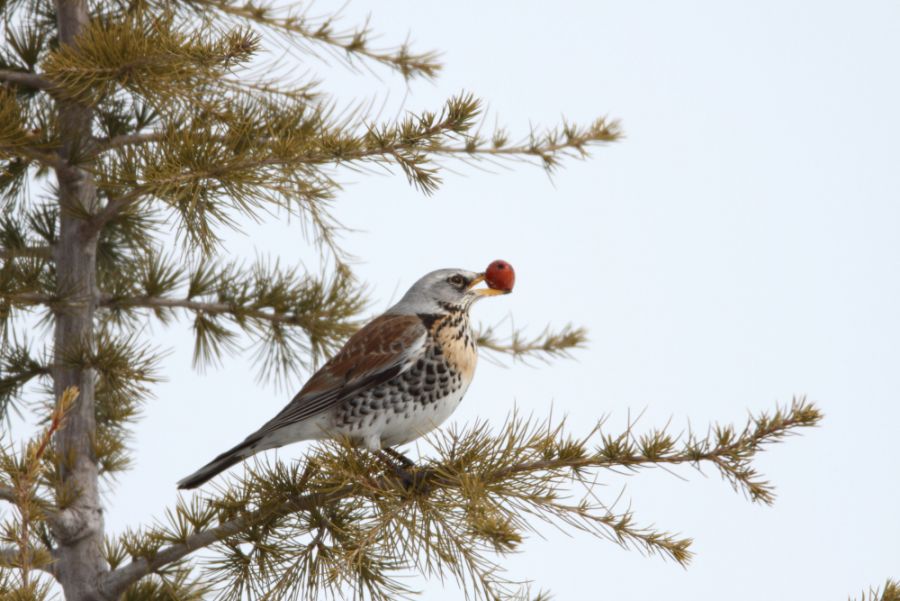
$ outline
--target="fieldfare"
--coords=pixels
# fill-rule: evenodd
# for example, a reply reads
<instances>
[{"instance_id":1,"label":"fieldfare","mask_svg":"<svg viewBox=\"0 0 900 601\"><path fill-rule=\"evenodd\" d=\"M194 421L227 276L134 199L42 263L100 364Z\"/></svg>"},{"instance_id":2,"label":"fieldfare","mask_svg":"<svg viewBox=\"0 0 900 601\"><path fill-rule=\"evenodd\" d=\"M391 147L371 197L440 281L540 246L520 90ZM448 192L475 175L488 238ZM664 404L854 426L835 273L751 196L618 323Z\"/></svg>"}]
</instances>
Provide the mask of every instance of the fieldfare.
<instances>
[{"instance_id":1,"label":"fieldfare","mask_svg":"<svg viewBox=\"0 0 900 601\"><path fill-rule=\"evenodd\" d=\"M470 329L469 309L480 298L509 292L513 285L476 288L485 278L485 274L456 269L443 269L429 273L416 282L399 302L354 334L337 354L321 367L282 411L243 441L177 483L180 489L194 489L231 466L259 452L299 441L345 437L354 443L375 452L412 441L441 424L456 409L473 378L477 357L476 341ZM498 260L488 270L489 275L497 263L510 272L512 268Z\"/></svg>"}]
</instances>

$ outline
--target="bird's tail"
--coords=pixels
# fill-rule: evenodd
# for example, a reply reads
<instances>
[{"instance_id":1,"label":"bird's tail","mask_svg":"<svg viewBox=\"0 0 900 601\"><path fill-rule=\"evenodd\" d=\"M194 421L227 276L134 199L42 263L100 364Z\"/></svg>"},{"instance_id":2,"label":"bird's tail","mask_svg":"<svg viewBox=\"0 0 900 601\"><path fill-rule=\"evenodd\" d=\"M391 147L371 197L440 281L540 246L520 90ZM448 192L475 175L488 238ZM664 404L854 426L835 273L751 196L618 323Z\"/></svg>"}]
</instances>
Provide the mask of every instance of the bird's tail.
<instances>
[{"instance_id":1,"label":"bird's tail","mask_svg":"<svg viewBox=\"0 0 900 601\"><path fill-rule=\"evenodd\" d=\"M207 464L177 483L178 489L193 489L203 484L221 472L262 450L256 447L257 438L249 438L238 445L221 454Z\"/></svg>"}]
</instances>

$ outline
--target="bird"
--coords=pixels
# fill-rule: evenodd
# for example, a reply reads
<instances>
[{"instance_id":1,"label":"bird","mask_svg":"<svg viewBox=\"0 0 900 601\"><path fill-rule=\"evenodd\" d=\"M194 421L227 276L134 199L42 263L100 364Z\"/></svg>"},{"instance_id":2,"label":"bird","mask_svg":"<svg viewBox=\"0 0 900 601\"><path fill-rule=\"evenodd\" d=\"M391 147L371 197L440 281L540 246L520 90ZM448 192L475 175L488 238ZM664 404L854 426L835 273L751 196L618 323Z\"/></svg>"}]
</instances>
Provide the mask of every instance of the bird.
<instances>
[{"instance_id":1,"label":"bird","mask_svg":"<svg viewBox=\"0 0 900 601\"><path fill-rule=\"evenodd\" d=\"M486 280L485 273L456 269L438 269L417 280L398 302L352 335L338 352L310 377L303 387L280 412L241 442L177 483L178 489L194 489L230 467L260 452L304 440L346 439L355 445L377 453L383 449L409 466L411 462L392 448L407 443L434 429L447 419L458 406L472 381L477 361L476 339L470 327L469 312L474 303L482 298L510 293L511 289L477 286Z\"/></svg>"}]
</instances>

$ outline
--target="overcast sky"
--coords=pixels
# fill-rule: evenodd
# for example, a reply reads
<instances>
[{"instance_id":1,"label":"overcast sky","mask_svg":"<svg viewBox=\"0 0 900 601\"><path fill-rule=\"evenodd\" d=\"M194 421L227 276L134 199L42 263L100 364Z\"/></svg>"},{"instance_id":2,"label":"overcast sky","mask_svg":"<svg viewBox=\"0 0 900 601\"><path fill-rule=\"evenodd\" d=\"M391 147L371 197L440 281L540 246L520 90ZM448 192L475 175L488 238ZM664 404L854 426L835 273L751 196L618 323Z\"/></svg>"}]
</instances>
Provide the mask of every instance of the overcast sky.
<instances>
[{"instance_id":1,"label":"overcast sky","mask_svg":"<svg viewBox=\"0 0 900 601\"><path fill-rule=\"evenodd\" d=\"M375 315L425 272L442 267L483 268L492 258L508 259L518 270L516 293L478 304L475 319L487 325L509 319L535 333L547 325L582 324L590 330L590 347L569 360L546 365L501 367L483 361L464 402L452 419L463 424L482 416L499 425L514 406L537 415L567 413L577 430L607 414L611 430L643 410L642 426L704 429L709 421L737 421L806 393L827 414L823 426L770 449L757 463L778 487L774 507L752 505L710 470L654 471L627 478L604 475L606 501L623 493L641 522L694 537L696 558L689 569L582 535L568 538L546 527L505 562L512 578L531 579L560 599L840 599L900 574L900 459L897 452L900 378L900 151L900 5L896 2L404 2L368 3L357 0L346 9L347 23L360 22L372 10L371 24L386 45L410 37L417 48L441 50L446 67L438 81L406 83L382 69L360 75L312 61L296 69L315 69L342 99L388 98L385 110L435 108L452 93L469 90L489 101L488 125L498 121L515 133L565 118L584 123L602 114L621 119L628 138L595 151L590 161L569 163L551 180L539 169L515 163L488 173L457 163L436 195L426 198L410 188L402 175L369 176L346 172L335 215L353 231L342 242L361 259L357 272L369 282ZM176 499L174 482L238 441L282 407L292 394L257 382L249 358L227 360L223 369L198 374L190 369L192 342L187 323L152 328L153 342L175 349L163 364L170 381L161 385L135 435L136 465L111 492L107 524L116 531L146 523ZM236 256L268 255L315 266L317 254L304 242L298 224L266 223L228 241ZM423 582L429 600L461 599L454 585ZM300 457L307 448L303 443L279 451L282 459Z\"/></svg>"}]
</instances>

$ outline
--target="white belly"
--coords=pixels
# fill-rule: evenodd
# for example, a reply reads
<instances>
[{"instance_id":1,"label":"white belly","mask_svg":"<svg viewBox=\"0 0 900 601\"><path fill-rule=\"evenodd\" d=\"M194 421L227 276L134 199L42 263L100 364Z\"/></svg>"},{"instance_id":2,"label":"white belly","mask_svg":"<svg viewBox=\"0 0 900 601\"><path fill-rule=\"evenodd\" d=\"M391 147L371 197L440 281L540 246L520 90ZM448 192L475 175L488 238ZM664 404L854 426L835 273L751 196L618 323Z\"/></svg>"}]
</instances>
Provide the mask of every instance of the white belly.
<instances>
[{"instance_id":1,"label":"white belly","mask_svg":"<svg viewBox=\"0 0 900 601\"><path fill-rule=\"evenodd\" d=\"M356 439L362 439L363 445L373 450L383 447L402 445L420 437L441 425L457 408L467 390L467 384L440 399L426 404L410 403L406 411L398 414L392 411L378 414L376 418L368 421L361 427L345 433Z\"/></svg>"}]
</instances>

